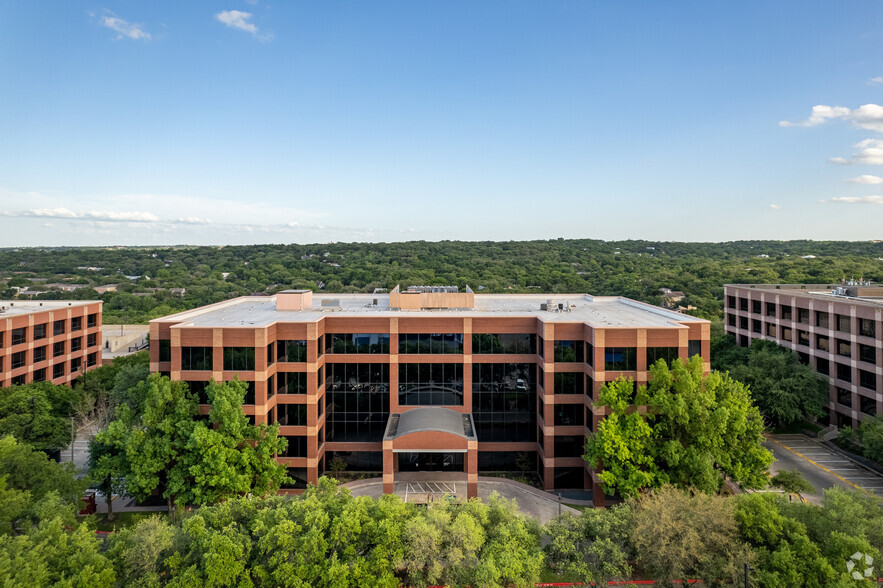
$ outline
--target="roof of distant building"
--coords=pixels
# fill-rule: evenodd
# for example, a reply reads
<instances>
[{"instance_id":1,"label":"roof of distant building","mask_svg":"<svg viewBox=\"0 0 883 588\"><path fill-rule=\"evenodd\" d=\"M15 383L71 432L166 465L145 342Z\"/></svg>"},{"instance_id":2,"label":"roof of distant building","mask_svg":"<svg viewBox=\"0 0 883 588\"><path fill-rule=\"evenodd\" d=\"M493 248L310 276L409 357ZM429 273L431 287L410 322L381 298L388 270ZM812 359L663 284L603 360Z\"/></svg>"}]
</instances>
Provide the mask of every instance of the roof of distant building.
<instances>
[{"instance_id":1,"label":"roof of distant building","mask_svg":"<svg viewBox=\"0 0 883 588\"><path fill-rule=\"evenodd\" d=\"M47 300L0 300L0 318L6 318L50 310L54 310L71 307L78 307L102 302L93 300L89 301Z\"/></svg>"}]
</instances>

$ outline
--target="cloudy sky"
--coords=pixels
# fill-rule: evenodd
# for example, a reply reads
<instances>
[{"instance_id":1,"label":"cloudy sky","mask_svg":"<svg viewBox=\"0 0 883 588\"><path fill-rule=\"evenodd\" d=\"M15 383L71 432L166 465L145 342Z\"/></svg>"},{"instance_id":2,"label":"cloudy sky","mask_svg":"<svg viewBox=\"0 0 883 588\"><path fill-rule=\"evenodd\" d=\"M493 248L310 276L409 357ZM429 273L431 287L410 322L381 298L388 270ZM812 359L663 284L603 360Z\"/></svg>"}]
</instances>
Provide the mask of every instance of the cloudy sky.
<instances>
[{"instance_id":1,"label":"cloudy sky","mask_svg":"<svg viewBox=\"0 0 883 588\"><path fill-rule=\"evenodd\" d=\"M591 238L714 241L756 238L883 239L883 4L877 0L744 2L628 2L576 0L309 2L42 2L8 0L0 6L0 245L210 244L467 239Z\"/></svg>"}]
</instances>

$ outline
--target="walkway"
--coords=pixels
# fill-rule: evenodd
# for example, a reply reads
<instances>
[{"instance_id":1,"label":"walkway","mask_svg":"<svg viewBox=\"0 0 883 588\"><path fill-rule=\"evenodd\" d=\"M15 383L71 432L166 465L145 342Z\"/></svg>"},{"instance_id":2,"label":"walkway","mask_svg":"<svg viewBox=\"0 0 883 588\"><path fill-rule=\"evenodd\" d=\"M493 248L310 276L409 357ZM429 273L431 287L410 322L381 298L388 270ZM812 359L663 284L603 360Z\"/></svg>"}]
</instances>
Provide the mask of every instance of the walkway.
<instances>
[{"instance_id":1,"label":"walkway","mask_svg":"<svg viewBox=\"0 0 883 588\"><path fill-rule=\"evenodd\" d=\"M771 469L774 473L786 469L798 469L817 490L817 494L805 496L809 501L818 504L821 500L822 491L835 486L860 489L879 497L883 497L883 476L861 465L838 452L805 435L795 434L769 435L766 445L773 453L777 460Z\"/></svg>"}]
</instances>

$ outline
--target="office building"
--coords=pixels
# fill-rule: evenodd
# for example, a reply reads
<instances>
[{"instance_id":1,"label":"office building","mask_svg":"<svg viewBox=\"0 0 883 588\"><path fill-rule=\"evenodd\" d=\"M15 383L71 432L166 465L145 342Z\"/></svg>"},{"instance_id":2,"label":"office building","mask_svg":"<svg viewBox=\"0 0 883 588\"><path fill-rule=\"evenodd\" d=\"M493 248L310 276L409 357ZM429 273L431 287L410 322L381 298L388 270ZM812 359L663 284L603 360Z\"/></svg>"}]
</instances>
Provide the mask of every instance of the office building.
<instances>
[{"instance_id":1,"label":"office building","mask_svg":"<svg viewBox=\"0 0 883 588\"><path fill-rule=\"evenodd\" d=\"M671 360L701 354L708 370L709 322L624 298L581 295L478 295L452 287L414 287L402 292L398 287L386 294L323 294L315 301L311 291L285 291L273 297L244 297L150 321L151 370L188 382L204 402L207 381L245 380L250 385L243 409L255 423L279 423L289 442L287 452L278 458L301 484L316 481L336 458L346 461L348 470L382 474L385 492L393 491L396 472L438 470L462 473L470 497L475 495L480 472L535 472L545 489L595 489L599 502L602 498L583 459L584 439L605 415L592 405L604 383L623 375L641 384L648 380L647 366L659 359Z\"/></svg>"},{"instance_id":2,"label":"office building","mask_svg":"<svg viewBox=\"0 0 883 588\"><path fill-rule=\"evenodd\" d=\"M883 408L881 357L883 287L862 283L849 284L737 284L725 286L725 331L734 335L739 346L747 346L757 338L773 341L798 353L802 361L830 380L829 401L823 422L841 426L856 426L863 420L879 414Z\"/></svg>"},{"instance_id":3,"label":"office building","mask_svg":"<svg viewBox=\"0 0 883 588\"><path fill-rule=\"evenodd\" d=\"M86 371L101 365L101 337L102 301L35 301L11 300L0 302L0 387L43 381L50 381L55 384L69 384Z\"/></svg>"}]
</instances>

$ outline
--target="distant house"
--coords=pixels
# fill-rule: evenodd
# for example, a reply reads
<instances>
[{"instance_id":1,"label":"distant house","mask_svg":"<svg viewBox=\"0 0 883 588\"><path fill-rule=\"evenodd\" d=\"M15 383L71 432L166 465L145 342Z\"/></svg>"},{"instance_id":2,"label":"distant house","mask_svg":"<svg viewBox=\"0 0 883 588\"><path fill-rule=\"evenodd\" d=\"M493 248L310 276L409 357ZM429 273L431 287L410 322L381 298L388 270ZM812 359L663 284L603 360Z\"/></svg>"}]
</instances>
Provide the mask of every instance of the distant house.
<instances>
[{"instance_id":1,"label":"distant house","mask_svg":"<svg viewBox=\"0 0 883 588\"><path fill-rule=\"evenodd\" d=\"M673 308L678 305L676 304L683 299L685 295L685 293L681 291L674 291L668 288L659 288L663 299L663 303L666 307Z\"/></svg>"},{"instance_id":2,"label":"distant house","mask_svg":"<svg viewBox=\"0 0 883 588\"><path fill-rule=\"evenodd\" d=\"M49 289L59 290L67 292L71 292L79 289L91 287L89 284L76 284L54 283L48 283L44 285Z\"/></svg>"},{"instance_id":3,"label":"distant house","mask_svg":"<svg viewBox=\"0 0 883 588\"><path fill-rule=\"evenodd\" d=\"M118 285L116 284L108 284L110 285L98 286L92 288L99 294L103 294L107 292L116 292Z\"/></svg>"},{"instance_id":4,"label":"distant house","mask_svg":"<svg viewBox=\"0 0 883 588\"><path fill-rule=\"evenodd\" d=\"M171 294L178 296L183 298L185 296L186 290L185 288L171 288L169 290Z\"/></svg>"}]
</instances>

